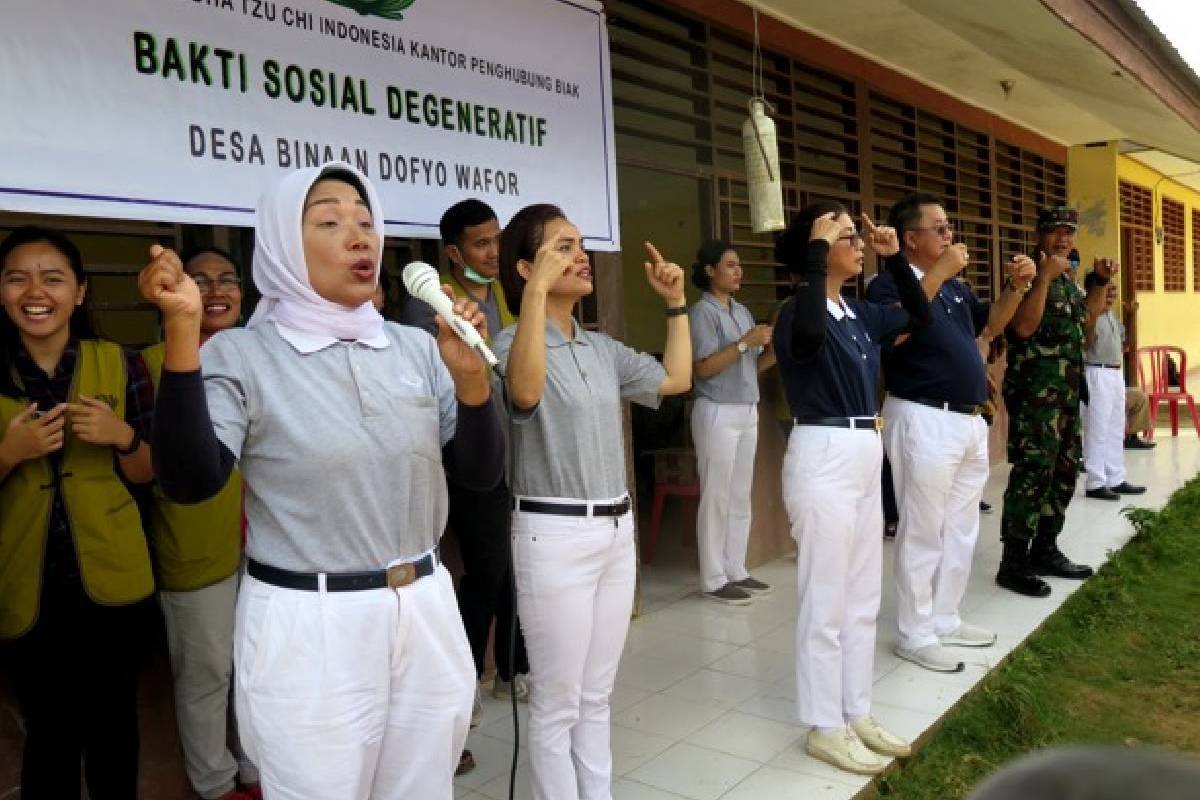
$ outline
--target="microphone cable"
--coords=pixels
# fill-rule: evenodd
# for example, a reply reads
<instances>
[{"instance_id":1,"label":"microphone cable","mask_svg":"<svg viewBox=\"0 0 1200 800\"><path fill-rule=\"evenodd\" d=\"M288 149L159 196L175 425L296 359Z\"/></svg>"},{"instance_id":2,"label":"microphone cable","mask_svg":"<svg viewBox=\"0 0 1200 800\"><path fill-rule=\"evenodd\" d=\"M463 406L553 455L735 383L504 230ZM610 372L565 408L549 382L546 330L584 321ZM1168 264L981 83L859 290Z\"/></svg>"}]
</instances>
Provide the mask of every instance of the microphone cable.
<instances>
[{"instance_id":1,"label":"microphone cable","mask_svg":"<svg viewBox=\"0 0 1200 800\"><path fill-rule=\"evenodd\" d=\"M510 498L510 514L507 534L509 541L508 551L509 557L507 590L510 594L511 611L509 623L508 652L508 661L510 673L510 698L513 733L513 744L509 778L508 800L515 800L515 784L520 745L520 734L515 663L517 634L519 630L517 589L515 575L515 560L512 543L513 514L515 507L512 478L515 473L516 459L516 449L514 445L515 426L514 417L515 409L508 390L506 376L498 364L492 366L492 371L499 377L506 417L507 436L506 477Z\"/></svg>"}]
</instances>

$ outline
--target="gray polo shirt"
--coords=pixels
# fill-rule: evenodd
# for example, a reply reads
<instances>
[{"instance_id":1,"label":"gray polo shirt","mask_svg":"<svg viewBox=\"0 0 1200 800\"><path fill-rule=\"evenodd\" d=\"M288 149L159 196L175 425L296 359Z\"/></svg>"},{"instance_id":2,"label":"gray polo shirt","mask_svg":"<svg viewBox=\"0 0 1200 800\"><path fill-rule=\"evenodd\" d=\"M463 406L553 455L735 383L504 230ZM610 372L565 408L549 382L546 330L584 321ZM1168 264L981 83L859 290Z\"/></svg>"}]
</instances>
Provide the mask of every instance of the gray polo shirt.
<instances>
[{"instance_id":1,"label":"gray polo shirt","mask_svg":"<svg viewBox=\"0 0 1200 800\"><path fill-rule=\"evenodd\" d=\"M246 485L245 510L248 522L247 554L265 563L298 572L375 570L398 558L410 558L431 550L440 538L447 519L447 493L440 448L454 436L457 407L452 380L438 354L435 341L419 329L388 323L379 339L349 343L285 331L270 323L250 329L234 329L215 335L201 350L207 403L217 437L237 458Z\"/></svg>"},{"instance_id":2,"label":"gray polo shirt","mask_svg":"<svg viewBox=\"0 0 1200 800\"><path fill-rule=\"evenodd\" d=\"M1124 328L1113 309L1109 309L1099 316L1096 323L1094 343L1085 352L1084 361L1089 364L1098 363L1109 365L1121 365L1123 361L1122 349L1124 338Z\"/></svg>"},{"instance_id":3,"label":"gray polo shirt","mask_svg":"<svg viewBox=\"0 0 1200 800\"><path fill-rule=\"evenodd\" d=\"M638 352L604 334L588 331L576 324L574 338L568 341L554 323L546 321L546 382L540 404L530 412L516 415L509 446L513 448L514 474L509 477L514 495L600 501L615 499L627 493L621 400L629 400L656 409L661 401L659 389L667 373L661 364L651 356ZM504 370L518 326L512 325L499 332L491 345Z\"/></svg>"},{"instance_id":4,"label":"gray polo shirt","mask_svg":"<svg viewBox=\"0 0 1200 800\"><path fill-rule=\"evenodd\" d=\"M709 292L704 292L700 300L688 311L694 361L699 361L734 343L747 333L756 323L747 308L731 297L728 309ZM716 403L756 403L760 400L757 373L757 360L763 351L762 347L751 347L724 370L706 379L693 375L695 394Z\"/></svg>"}]
</instances>

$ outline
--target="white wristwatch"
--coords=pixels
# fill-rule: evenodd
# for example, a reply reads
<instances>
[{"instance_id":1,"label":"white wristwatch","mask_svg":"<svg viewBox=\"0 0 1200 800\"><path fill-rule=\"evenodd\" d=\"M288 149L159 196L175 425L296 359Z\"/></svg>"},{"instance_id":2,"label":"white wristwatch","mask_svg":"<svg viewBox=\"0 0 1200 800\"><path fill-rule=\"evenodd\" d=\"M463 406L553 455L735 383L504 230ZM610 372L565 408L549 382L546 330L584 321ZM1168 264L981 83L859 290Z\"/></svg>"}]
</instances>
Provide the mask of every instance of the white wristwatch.
<instances>
[{"instance_id":1,"label":"white wristwatch","mask_svg":"<svg viewBox=\"0 0 1200 800\"><path fill-rule=\"evenodd\" d=\"M736 346L739 354L745 354L749 349L747 344L743 341L739 340Z\"/></svg>"}]
</instances>

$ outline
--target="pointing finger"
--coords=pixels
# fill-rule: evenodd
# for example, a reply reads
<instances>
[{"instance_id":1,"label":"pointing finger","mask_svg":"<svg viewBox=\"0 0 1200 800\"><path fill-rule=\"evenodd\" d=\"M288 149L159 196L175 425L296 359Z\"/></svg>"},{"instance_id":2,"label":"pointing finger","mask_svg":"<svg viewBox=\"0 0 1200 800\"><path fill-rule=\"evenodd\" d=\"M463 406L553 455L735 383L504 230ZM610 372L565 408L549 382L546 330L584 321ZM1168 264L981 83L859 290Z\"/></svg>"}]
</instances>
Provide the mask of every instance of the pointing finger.
<instances>
[{"instance_id":1,"label":"pointing finger","mask_svg":"<svg viewBox=\"0 0 1200 800\"><path fill-rule=\"evenodd\" d=\"M869 233L875 233L878 229L877 227L871 219L866 213L861 213L859 217Z\"/></svg>"},{"instance_id":2,"label":"pointing finger","mask_svg":"<svg viewBox=\"0 0 1200 800\"><path fill-rule=\"evenodd\" d=\"M652 262L656 264L660 264L664 262L664 259L654 245L650 241L645 241L644 245Z\"/></svg>"}]
</instances>

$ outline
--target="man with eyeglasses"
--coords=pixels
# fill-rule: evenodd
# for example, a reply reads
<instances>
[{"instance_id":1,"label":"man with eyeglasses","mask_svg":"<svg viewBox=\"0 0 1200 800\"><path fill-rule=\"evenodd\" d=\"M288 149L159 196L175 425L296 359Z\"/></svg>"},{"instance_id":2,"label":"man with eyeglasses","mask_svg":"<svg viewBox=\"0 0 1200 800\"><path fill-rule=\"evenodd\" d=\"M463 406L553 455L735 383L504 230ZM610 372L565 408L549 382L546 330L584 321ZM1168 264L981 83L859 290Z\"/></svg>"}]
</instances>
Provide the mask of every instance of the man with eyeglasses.
<instances>
[{"instance_id":1,"label":"man with eyeglasses","mask_svg":"<svg viewBox=\"0 0 1200 800\"><path fill-rule=\"evenodd\" d=\"M1032 597L1047 597L1052 589L1039 575L1084 581L1094 573L1091 567L1073 562L1060 551L1056 541L1063 528L1066 509L1075 491L1081 454L1080 403L1088 400L1084 371L1084 346L1105 306L1105 287L1112 275L1112 269L1097 264L1095 286L1086 295L1077 282L1071 262L1078 212L1064 205L1043 209L1038 215L1037 276L1007 329L1008 365L1004 383L1004 399L1010 414L1008 452L1012 468L1005 494L1001 534L1004 549L995 582L1006 589Z\"/></svg>"},{"instance_id":2,"label":"man with eyeglasses","mask_svg":"<svg viewBox=\"0 0 1200 800\"><path fill-rule=\"evenodd\" d=\"M900 657L936 672L958 672L964 665L947 647L988 647L997 640L994 633L962 621L958 610L967 585L979 528L980 500L989 472L987 424L982 414L987 398L986 369L975 340L999 334L1012 317L1036 268L1028 256L1015 256L1005 265L1006 283L996 302L981 301L961 278L940 284L925 279L940 260L954 259L964 266L970 260L966 246L954 243L954 232L940 198L924 192L903 197L890 209L889 224L897 230L903 251L932 304L932 322L883 354L883 370L889 394L883 406L884 442L890 460L900 514L896 540L895 576L898 595L899 641L895 651ZM867 298L878 303L898 303L895 279L885 272L869 283Z\"/></svg>"}]
</instances>

